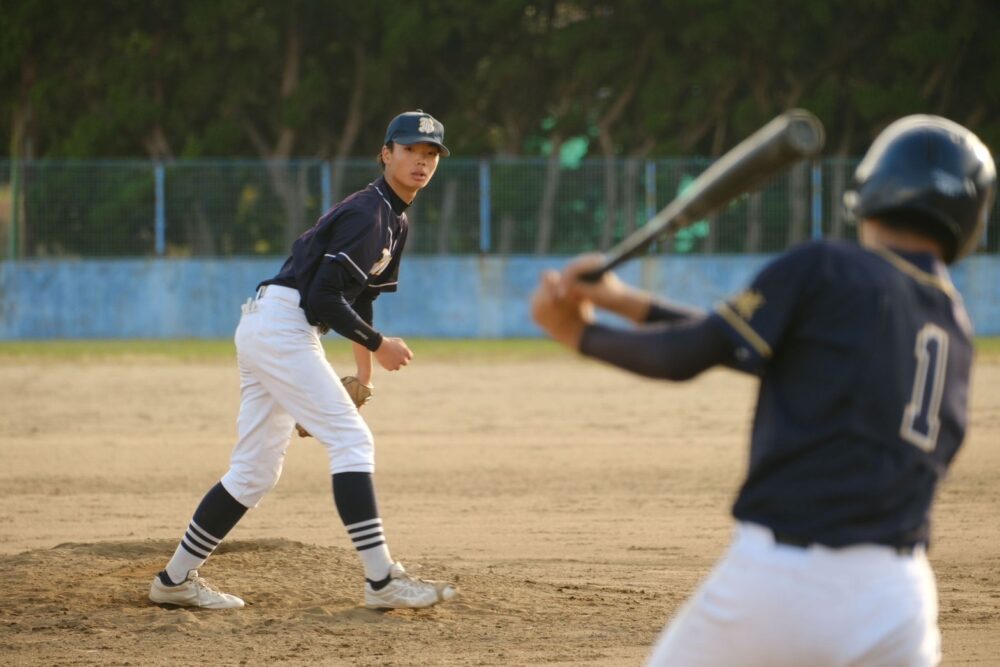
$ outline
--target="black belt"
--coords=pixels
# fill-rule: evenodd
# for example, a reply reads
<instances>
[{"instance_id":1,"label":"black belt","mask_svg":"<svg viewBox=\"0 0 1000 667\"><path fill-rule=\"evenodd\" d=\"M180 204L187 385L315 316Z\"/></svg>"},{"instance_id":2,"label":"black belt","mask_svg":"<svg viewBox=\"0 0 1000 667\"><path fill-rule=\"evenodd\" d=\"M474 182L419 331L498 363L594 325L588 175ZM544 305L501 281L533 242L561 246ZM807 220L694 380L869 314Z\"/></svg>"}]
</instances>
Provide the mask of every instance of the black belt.
<instances>
[{"instance_id":1,"label":"black belt","mask_svg":"<svg viewBox=\"0 0 1000 667\"><path fill-rule=\"evenodd\" d=\"M797 537L776 531L771 531L773 535L775 543L798 548L808 548L814 545L820 545L820 543ZM884 546L894 551L897 555L906 556L911 556L920 545L888 545L873 543L877 546Z\"/></svg>"}]
</instances>

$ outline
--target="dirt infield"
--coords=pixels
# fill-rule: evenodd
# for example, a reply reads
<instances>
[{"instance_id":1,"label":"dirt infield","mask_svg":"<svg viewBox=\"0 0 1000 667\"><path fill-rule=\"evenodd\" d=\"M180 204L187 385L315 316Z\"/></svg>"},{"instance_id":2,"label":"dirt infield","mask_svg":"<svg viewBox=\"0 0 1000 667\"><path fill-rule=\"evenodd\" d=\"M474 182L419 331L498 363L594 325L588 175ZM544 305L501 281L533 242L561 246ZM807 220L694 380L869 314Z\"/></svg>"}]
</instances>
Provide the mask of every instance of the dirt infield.
<instances>
[{"instance_id":1,"label":"dirt infield","mask_svg":"<svg viewBox=\"0 0 1000 667\"><path fill-rule=\"evenodd\" d=\"M228 613L162 609L146 601L148 582L169 556L203 492L224 472L235 428L239 386L233 361L180 362L143 358L64 362L29 358L0 360L0 658L5 665L536 665L540 664L639 665L666 620L706 573L729 539L728 507L742 475L755 382L728 371L710 372L687 386L655 383L563 355L505 359L422 357L416 344L417 361L402 373L378 375L376 400L364 411L376 435L380 504L393 554L418 573L458 581L462 595L456 602L426 611L373 612L361 607L361 571L334 510L325 455L315 441L295 439L279 486L240 524L201 573L247 600L249 608ZM998 664L1000 653L1000 363L991 361L976 368L971 433L936 506L932 559L939 579L946 665Z\"/></svg>"}]
</instances>

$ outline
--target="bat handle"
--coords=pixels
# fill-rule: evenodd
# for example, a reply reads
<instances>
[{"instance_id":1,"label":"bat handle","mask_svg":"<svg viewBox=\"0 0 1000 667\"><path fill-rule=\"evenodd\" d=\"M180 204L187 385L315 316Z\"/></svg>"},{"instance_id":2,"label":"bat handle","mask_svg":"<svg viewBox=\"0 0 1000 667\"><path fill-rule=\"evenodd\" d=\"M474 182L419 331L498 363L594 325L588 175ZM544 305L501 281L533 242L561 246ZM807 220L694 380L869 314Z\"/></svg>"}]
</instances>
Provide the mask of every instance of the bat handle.
<instances>
[{"instance_id":1,"label":"bat handle","mask_svg":"<svg viewBox=\"0 0 1000 667\"><path fill-rule=\"evenodd\" d=\"M576 278L581 282L590 283L597 283L601 278L601 277L611 268L605 265L580 274Z\"/></svg>"},{"instance_id":2,"label":"bat handle","mask_svg":"<svg viewBox=\"0 0 1000 667\"><path fill-rule=\"evenodd\" d=\"M588 271L580 273L576 279L581 282L592 283L598 282L604 274L613 269L627 260L632 257L632 253L628 255L610 259L606 259L602 265Z\"/></svg>"}]
</instances>

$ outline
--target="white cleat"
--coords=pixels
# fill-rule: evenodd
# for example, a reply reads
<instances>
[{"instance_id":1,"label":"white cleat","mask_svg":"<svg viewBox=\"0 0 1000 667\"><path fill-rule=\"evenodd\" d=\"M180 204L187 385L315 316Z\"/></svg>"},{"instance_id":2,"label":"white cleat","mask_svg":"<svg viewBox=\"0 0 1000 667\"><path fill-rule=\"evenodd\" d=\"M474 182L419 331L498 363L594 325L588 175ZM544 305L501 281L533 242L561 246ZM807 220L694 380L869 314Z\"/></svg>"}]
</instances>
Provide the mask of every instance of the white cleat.
<instances>
[{"instance_id":1,"label":"white cleat","mask_svg":"<svg viewBox=\"0 0 1000 667\"><path fill-rule=\"evenodd\" d=\"M369 582L365 584L365 606L374 609L393 609L424 608L453 599L457 594L457 588L452 584L444 582L424 580L407 575L402 564L395 562L389 570L390 582L379 590L374 590Z\"/></svg>"},{"instance_id":2,"label":"white cleat","mask_svg":"<svg viewBox=\"0 0 1000 667\"><path fill-rule=\"evenodd\" d=\"M150 589L149 597L154 603L190 607L196 607L208 609L234 609L243 608L246 603L239 597L221 592L215 589L199 576L197 570L191 570L184 582L175 586L168 586L163 584L159 576L155 576Z\"/></svg>"}]
</instances>

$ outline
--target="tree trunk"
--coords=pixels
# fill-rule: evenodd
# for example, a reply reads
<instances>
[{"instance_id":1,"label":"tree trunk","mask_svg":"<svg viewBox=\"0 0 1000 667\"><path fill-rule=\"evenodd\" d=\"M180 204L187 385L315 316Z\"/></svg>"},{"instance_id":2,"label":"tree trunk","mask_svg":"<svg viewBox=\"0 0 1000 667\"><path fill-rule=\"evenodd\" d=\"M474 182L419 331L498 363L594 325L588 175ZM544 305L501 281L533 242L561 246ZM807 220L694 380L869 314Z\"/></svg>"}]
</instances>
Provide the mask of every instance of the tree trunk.
<instances>
[{"instance_id":1,"label":"tree trunk","mask_svg":"<svg viewBox=\"0 0 1000 667\"><path fill-rule=\"evenodd\" d=\"M185 221L187 229L187 236L191 245L191 255L196 256L214 256L218 253L214 237L212 224L205 212L202 201L196 200L192 207L192 216Z\"/></svg>"},{"instance_id":2,"label":"tree trunk","mask_svg":"<svg viewBox=\"0 0 1000 667\"><path fill-rule=\"evenodd\" d=\"M609 248L614 237L618 211L617 194L617 171L614 157L612 152L606 150L603 161L604 201L605 216L599 244L599 248L603 251Z\"/></svg>"},{"instance_id":3,"label":"tree trunk","mask_svg":"<svg viewBox=\"0 0 1000 667\"><path fill-rule=\"evenodd\" d=\"M560 134L551 135L552 147L551 153L547 161L543 193L538 210L538 233L536 239L535 254L541 255L549 252L555 223L554 211L559 187L561 173L560 162L561 145L563 140Z\"/></svg>"},{"instance_id":4,"label":"tree trunk","mask_svg":"<svg viewBox=\"0 0 1000 667\"><path fill-rule=\"evenodd\" d=\"M840 143L836 152L839 158L834 164L830 197L831 223L831 236L836 239L843 238L844 232L845 218L843 204L843 194L847 186L849 176L850 166L847 160L847 155L851 142L854 129L855 114L848 107L845 129L842 134Z\"/></svg>"},{"instance_id":5,"label":"tree trunk","mask_svg":"<svg viewBox=\"0 0 1000 667\"><path fill-rule=\"evenodd\" d=\"M8 258L15 259L32 254L32 241L29 237L26 200L28 176L23 162L30 161L34 156L34 110L31 99L31 91L36 81L36 70L33 59L29 54L22 63L20 100L13 106L11 127L11 218L8 231Z\"/></svg>"},{"instance_id":6,"label":"tree trunk","mask_svg":"<svg viewBox=\"0 0 1000 667\"><path fill-rule=\"evenodd\" d=\"M638 55L632 68L632 77L622 89L618 96L597 123L598 137L604 159L604 170L605 216L600 241L600 247L603 251L610 246L615 236L615 229L618 218L617 188L618 184L617 167L615 160L615 146L612 134L612 129L634 98L652 46L654 42L651 34L647 34L638 50Z\"/></svg>"},{"instance_id":7,"label":"tree trunk","mask_svg":"<svg viewBox=\"0 0 1000 667\"><path fill-rule=\"evenodd\" d=\"M762 216L762 196L760 192L754 192L749 195L747 203L747 233L745 241L745 251L748 253L756 253L760 251L761 240Z\"/></svg>"},{"instance_id":8,"label":"tree trunk","mask_svg":"<svg viewBox=\"0 0 1000 667\"><path fill-rule=\"evenodd\" d=\"M158 161L173 160L173 153L160 119L154 121L153 126L143 139L144 147L151 160ZM157 70L153 84L153 101L160 110L166 108L166 97L161 73ZM158 31L154 38L154 47L152 53L154 60L158 57L161 50L164 35L162 31Z\"/></svg>"},{"instance_id":9,"label":"tree trunk","mask_svg":"<svg viewBox=\"0 0 1000 667\"><path fill-rule=\"evenodd\" d=\"M160 123L158 121L143 140L144 147L150 159L156 161L172 161L174 157L166 135Z\"/></svg>"},{"instance_id":10,"label":"tree trunk","mask_svg":"<svg viewBox=\"0 0 1000 667\"><path fill-rule=\"evenodd\" d=\"M636 214L637 188L638 174L641 161L635 158L631 158L626 161L625 165L624 174L625 180L623 188L623 202L624 234L629 234L636 228L637 212Z\"/></svg>"},{"instance_id":11,"label":"tree trunk","mask_svg":"<svg viewBox=\"0 0 1000 667\"><path fill-rule=\"evenodd\" d=\"M791 219L789 224L786 247L796 244L804 239L808 209L807 185L808 181L808 163L801 162L793 167L790 173L788 194L789 210Z\"/></svg>"},{"instance_id":12,"label":"tree trunk","mask_svg":"<svg viewBox=\"0 0 1000 667\"><path fill-rule=\"evenodd\" d=\"M455 213L457 206L458 182L453 179L445 181L441 211L438 229L437 250L438 254L448 254L450 251L450 234Z\"/></svg>"},{"instance_id":13,"label":"tree trunk","mask_svg":"<svg viewBox=\"0 0 1000 667\"><path fill-rule=\"evenodd\" d=\"M717 91L712 102L707 108L708 115L693 126L685 128L682 134L681 146L684 153L693 153L696 147L710 131L714 130L713 135L713 142L717 142L723 135L724 127L720 130L719 124L724 122L724 118L728 117L730 109L730 96L735 92L742 81L736 77L725 82ZM713 154L719 152L712 146Z\"/></svg>"},{"instance_id":14,"label":"tree trunk","mask_svg":"<svg viewBox=\"0 0 1000 667\"><path fill-rule=\"evenodd\" d=\"M272 159L267 162L267 171L276 195L281 202L285 215L283 230L283 239L286 246L290 246L293 241L304 231L305 223L304 203L307 196L303 189L305 165L298 165L288 160L279 161Z\"/></svg>"},{"instance_id":15,"label":"tree trunk","mask_svg":"<svg viewBox=\"0 0 1000 667\"><path fill-rule=\"evenodd\" d=\"M282 203L285 213L283 238L288 246L301 234L305 227L304 212L305 194L303 165L297 175L289 160L294 149L296 134L294 129L286 125L279 126L276 140L273 146L265 139L263 133L251 119L244 114L242 123L250 139L263 159L267 161L267 171L276 194ZM280 91L282 101L289 99L297 90L300 84L301 42L297 21L294 15L289 21L286 33L286 48Z\"/></svg>"},{"instance_id":16,"label":"tree trunk","mask_svg":"<svg viewBox=\"0 0 1000 667\"><path fill-rule=\"evenodd\" d=\"M708 225L708 231L702 247L702 252L705 254L713 254L716 252L718 228L717 219L717 215L712 215L705 218Z\"/></svg>"},{"instance_id":17,"label":"tree trunk","mask_svg":"<svg viewBox=\"0 0 1000 667\"><path fill-rule=\"evenodd\" d=\"M501 218L499 245L498 251L501 256L505 256L511 254L513 247L513 240L515 223L512 216L508 213L504 213Z\"/></svg>"},{"instance_id":18,"label":"tree trunk","mask_svg":"<svg viewBox=\"0 0 1000 667\"><path fill-rule=\"evenodd\" d=\"M347 107L345 120L341 131L331 174L331 189L333 202L339 201L345 194L343 184L346 171L346 159L351 155L360 130L362 118L365 87L365 75L367 59L363 42L359 40L354 43L354 79L350 96Z\"/></svg>"},{"instance_id":19,"label":"tree trunk","mask_svg":"<svg viewBox=\"0 0 1000 667\"><path fill-rule=\"evenodd\" d=\"M833 172L831 182L831 191L829 197L831 213L831 225L830 236L835 239L843 238L844 217L843 204L843 194L846 188L848 167L846 160L837 160L833 165Z\"/></svg>"}]
</instances>

